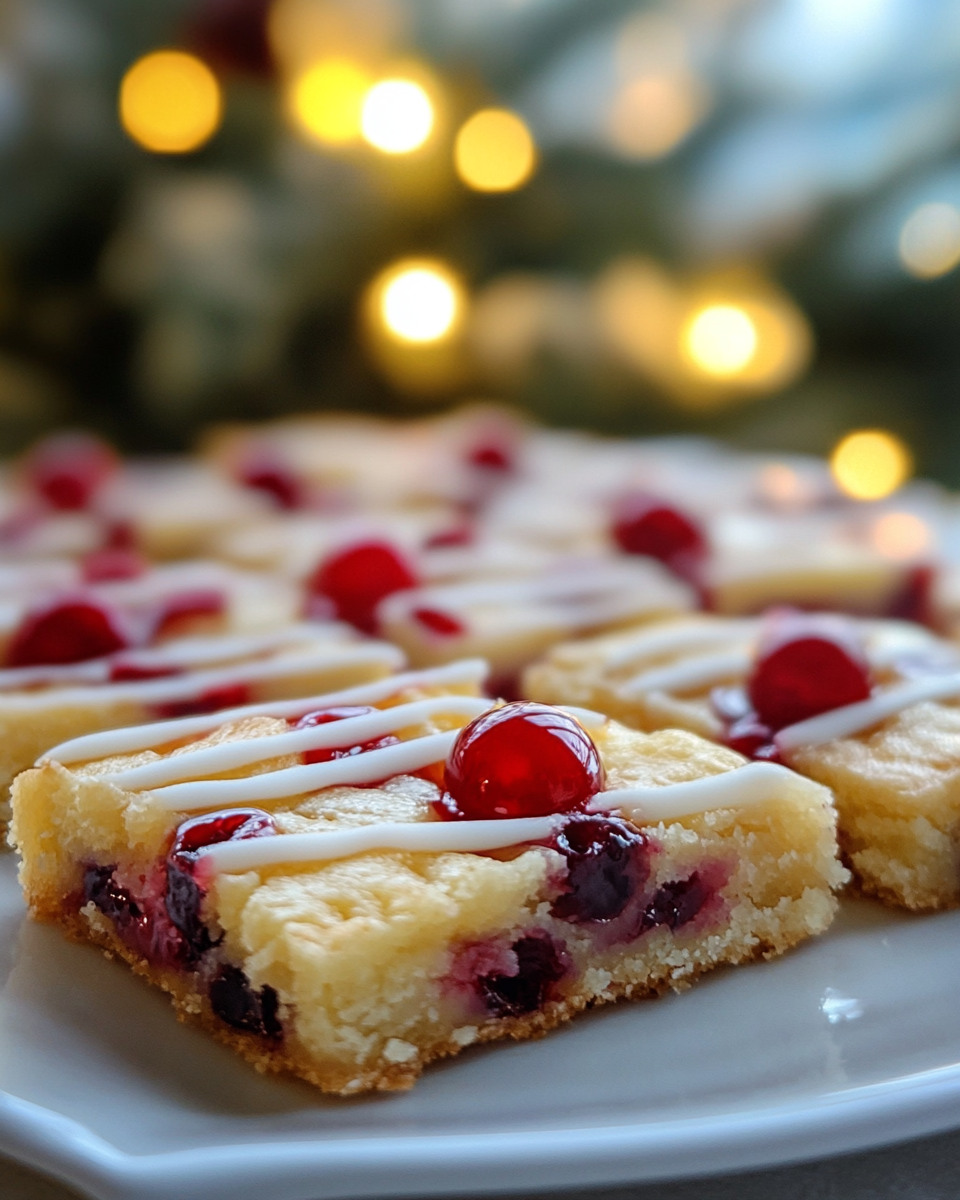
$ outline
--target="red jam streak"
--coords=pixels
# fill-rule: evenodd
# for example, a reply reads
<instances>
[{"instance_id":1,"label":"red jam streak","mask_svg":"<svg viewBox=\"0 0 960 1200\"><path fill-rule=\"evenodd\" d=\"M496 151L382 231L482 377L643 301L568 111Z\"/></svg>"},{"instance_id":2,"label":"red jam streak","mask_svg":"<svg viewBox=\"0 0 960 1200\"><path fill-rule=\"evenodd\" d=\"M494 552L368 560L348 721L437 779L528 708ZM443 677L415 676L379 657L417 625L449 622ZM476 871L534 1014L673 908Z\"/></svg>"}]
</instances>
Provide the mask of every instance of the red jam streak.
<instances>
[{"instance_id":1,"label":"red jam streak","mask_svg":"<svg viewBox=\"0 0 960 1200\"><path fill-rule=\"evenodd\" d=\"M305 502L305 490L300 480L286 465L272 455L265 453L260 453L252 456L240 466L237 474L240 482L245 486L268 496L280 510L290 511L303 507Z\"/></svg>"},{"instance_id":2,"label":"red jam streak","mask_svg":"<svg viewBox=\"0 0 960 1200\"><path fill-rule=\"evenodd\" d=\"M152 705L153 711L159 719L165 719L212 713L220 710L243 706L251 702L250 688L247 684L238 683L209 688L196 697Z\"/></svg>"},{"instance_id":3,"label":"red jam streak","mask_svg":"<svg viewBox=\"0 0 960 1200\"><path fill-rule=\"evenodd\" d=\"M473 526L468 522L441 530L429 536L424 542L424 549L436 549L468 546L475 540L475 532Z\"/></svg>"},{"instance_id":4,"label":"red jam streak","mask_svg":"<svg viewBox=\"0 0 960 1200\"><path fill-rule=\"evenodd\" d=\"M52 436L35 445L25 458L25 477L32 490L52 508L61 511L78 511L88 508L118 467L117 456L107 444L90 435L81 433L66 433Z\"/></svg>"},{"instance_id":5,"label":"red jam streak","mask_svg":"<svg viewBox=\"0 0 960 1200\"><path fill-rule=\"evenodd\" d=\"M419 581L414 570L397 549L386 542L372 540L347 547L333 554L324 560L308 582L308 589L313 595L328 598L336 618L349 622L364 633L374 634L378 627L376 611L381 601L395 592L415 587Z\"/></svg>"},{"instance_id":6,"label":"red jam streak","mask_svg":"<svg viewBox=\"0 0 960 1200\"><path fill-rule=\"evenodd\" d=\"M657 497L641 492L635 492L621 498L614 507L611 531L615 542L625 553L652 557L659 560L681 577L696 582L702 574L702 565L708 553L708 543L702 528L693 518Z\"/></svg>"},{"instance_id":7,"label":"red jam streak","mask_svg":"<svg viewBox=\"0 0 960 1200\"><path fill-rule=\"evenodd\" d=\"M515 468L515 462L512 448L505 442L489 440L478 443L469 450L466 457L469 465L488 471L502 473L512 472Z\"/></svg>"},{"instance_id":8,"label":"red jam streak","mask_svg":"<svg viewBox=\"0 0 960 1200\"><path fill-rule=\"evenodd\" d=\"M358 744L304 751L303 760L305 764L325 762L354 756L361 753L398 744L400 739L393 735L387 735ZM343 706L311 712L298 719L294 724L296 729L310 728L345 719L367 715L378 710L368 706ZM365 786L376 786L373 781Z\"/></svg>"},{"instance_id":9,"label":"red jam streak","mask_svg":"<svg viewBox=\"0 0 960 1200\"><path fill-rule=\"evenodd\" d=\"M85 599L61 601L28 614L13 634L7 646L5 661L6 667L25 667L42 665L75 663L106 656L127 647L127 641L120 629L118 620L105 606Z\"/></svg>"},{"instance_id":10,"label":"red jam streak","mask_svg":"<svg viewBox=\"0 0 960 1200\"><path fill-rule=\"evenodd\" d=\"M92 552L83 560L82 567L83 578L86 583L97 583L132 579L143 575L148 568L146 560L133 549L107 547Z\"/></svg>"},{"instance_id":11,"label":"red jam streak","mask_svg":"<svg viewBox=\"0 0 960 1200\"><path fill-rule=\"evenodd\" d=\"M114 662L111 666L109 676L110 682L133 682L179 675L183 674L183 668L177 665L139 664L135 660Z\"/></svg>"},{"instance_id":12,"label":"red jam streak","mask_svg":"<svg viewBox=\"0 0 960 1200\"><path fill-rule=\"evenodd\" d=\"M604 772L597 748L583 727L563 710L532 702L515 702L482 714L461 730L449 754L444 770L445 816L454 819L488 819L538 816L570 811L581 807L604 787Z\"/></svg>"},{"instance_id":13,"label":"red jam streak","mask_svg":"<svg viewBox=\"0 0 960 1200\"><path fill-rule=\"evenodd\" d=\"M440 637L450 637L461 636L466 633L466 625L451 614L438 609L426 607L418 607L412 611L412 616L415 621L430 633Z\"/></svg>"}]
</instances>

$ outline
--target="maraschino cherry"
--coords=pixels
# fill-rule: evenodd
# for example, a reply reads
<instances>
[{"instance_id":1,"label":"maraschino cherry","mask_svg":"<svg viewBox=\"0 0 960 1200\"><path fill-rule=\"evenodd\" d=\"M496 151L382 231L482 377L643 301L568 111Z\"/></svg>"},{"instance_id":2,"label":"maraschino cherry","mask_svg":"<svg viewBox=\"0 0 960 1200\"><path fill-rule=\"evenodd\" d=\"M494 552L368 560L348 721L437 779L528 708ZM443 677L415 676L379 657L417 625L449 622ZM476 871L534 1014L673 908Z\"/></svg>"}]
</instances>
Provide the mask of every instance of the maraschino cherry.
<instances>
[{"instance_id":1,"label":"maraschino cherry","mask_svg":"<svg viewBox=\"0 0 960 1200\"><path fill-rule=\"evenodd\" d=\"M774 615L761 641L755 665L746 688L756 716L762 724L777 730L827 711L867 699L872 692L869 665L852 631L841 619L802 613L781 613Z\"/></svg>"},{"instance_id":2,"label":"maraschino cherry","mask_svg":"<svg viewBox=\"0 0 960 1200\"><path fill-rule=\"evenodd\" d=\"M62 599L28 613L12 636L6 650L5 666L12 667L75 663L105 656L125 648L128 643L117 617L102 604L84 598Z\"/></svg>"},{"instance_id":3,"label":"maraschino cherry","mask_svg":"<svg viewBox=\"0 0 960 1200\"><path fill-rule=\"evenodd\" d=\"M63 511L77 511L87 508L104 485L117 469L118 465L116 454L108 445L97 438L85 433L66 433L50 436L34 446L25 459L26 478L30 486L51 508Z\"/></svg>"},{"instance_id":4,"label":"maraschino cherry","mask_svg":"<svg viewBox=\"0 0 960 1200\"><path fill-rule=\"evenodd\" d=\"M381 601L392 593L417 586L419 581L413 568L395 547L384 541L370 540L348 546L332 554L322 562L308 582L308 589L315 596L325 597L330 603L336 617L352 624L363 632L375 633L377 629L376 610Z\"/></svg>"},{"instance_id":5,"label":"maraschino cherry","mask_svg":"<svg viewBox=\"0 0 960 1200\"><path fill-rule=\"evenodd\" d=\"M620 498L614 507L611 531L617 544L626 553L654 557L687 579L696 574L708 551L707 539L699 524L692 518L664 500L644 492L634 492Z\"/></svg>"},{"instance_id":6,"label":"maraschino cherry","mask_svg":"<svg viewBox=\"0 0 960 1200\"><path fill-rule=\"evenodd\" d=\"M511 703L482 714L460 731L447 760L444 773L445 803L450 816L472 819L488 819L539 816L581 809L591 797L604 789L604 773L599 753L588 733L572 716L553 706L524 701Z\"/></svg>"}]
</instances>

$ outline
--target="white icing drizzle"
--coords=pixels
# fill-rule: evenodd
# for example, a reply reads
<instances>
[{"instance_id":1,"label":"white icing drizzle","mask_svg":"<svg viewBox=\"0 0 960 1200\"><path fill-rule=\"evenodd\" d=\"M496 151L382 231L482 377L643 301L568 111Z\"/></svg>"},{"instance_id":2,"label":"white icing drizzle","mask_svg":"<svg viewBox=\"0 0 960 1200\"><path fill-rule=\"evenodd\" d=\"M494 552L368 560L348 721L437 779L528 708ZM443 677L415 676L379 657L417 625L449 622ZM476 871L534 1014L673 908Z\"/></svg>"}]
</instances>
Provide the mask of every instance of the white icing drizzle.
<instances>
[{"instance_id":1,"label":"white icing drizzle","mask_svg":"<svg viewBox=\"0 0 960 1200\"><path fill-rule=\"evenodd\" d=\"M216 844L200 851L202 867L214 873L240 872L274 865L328 861L380 850L395 850L432 853L489 851L547 839L564 821L564 817L555 815L545 817L453 822L443 821L396 823L387 822L330 831L260 837Z\"/></svg>"},{"instance_id":2,"label":"white icing drizzle","mask_svg":"<svg viewBox=\"0 0 960 1200\"><path fill-rule=\"evenodd\" d=\"M48 750L39 761L53 760L65 765L136 752L186 738L201 736L227 723L250 717L264 716L285 719L323 708L342 705L375 704L407 688L442 686L480 686L490 671L484 659L466 659L435 668L406 672L337 691L297 699L246 705L192 717L178 718L94 733L71 739Z\"/></svg>"},{"instance_id":3,"label":"white icing drizzle","mask_svg":"<svg viewBox=\"0 0 960 1200\"><path fill-rule=\"evenodd\" d=\"M97 777L130 790L153 789L167 784L203 778L286 755L309 751L362 744L388 734L419 725L440 714L447 714L474 718L490 708L490 699L456 695L443 695L302 729L273 735L247 738L183 752L135 767Z\"/></svg>"},{"instance_id":4,"label":"white icing drizzle","mask_svg":"<svg viewBox=\"0 0 960 1200\"><path fill-rule=\"evenodd\" d=\"M338 623L305 622L260 634L189 637L173 640L155 647L125 649L105 657L72 664L52 664L32 667L0 669L0 692L27 687L71 682L108 685L111 671L115 664L126 663L145 668L162 667L190 668L258 656L301 642L314 643L318 641L345 642L349 636L345 627Z\"/></svg>"},{"instance_id":5,"label":"white icing drizzle","mask_svg":"<svg viewBox=\"0 0 960 1200\"><path fill-rule=\"evenodd\" d=\"M805 746L813 746L859 733L917 703L960 697L960 672L918 679L879 693L864 701L841 707L786 727L775 735L775 743L779 750L786 752Z\"/></svg>"},{"instance_id":6,"label":"white icing drizzle","mask_svg":"<svg viewBox=\"0 0 960 1200\"><path fill-rule=\"evenodd\" d=\"M247 839L210 846L200 852L204 867L214 873L240 872L275 865L327 861L380 850L405 850L415 852L480 852L545 840L566 821L566 815L556 814L547 817L455 822L376 823L355 828ZM640 825L669 821L714 809L747 807L799 789L826 794L823 789L784 767L770 763L750 763L727 772L677 784L612 790L596 796L589 806L591 812L619 811Z\"/></svg>"},{"instance_id":7,"label":"white icing drizzle","mask_svg":"<svg viewBox=\"0 0 960 1200\"><path fill-rule=\"evenodd\" d=\"M618 690L625 697L635 697L651 691L671 692L700 689L710 684L734 677L741 677L748 671L752 660L752 654L747 648L722 651L712 654L689 657L668 665L643 672L623 684Z\"/></svg>"},{"instance_id":8,"label":"white icing drizzle","mask_svg":"<svg viewBox=\"0 0 960 1200\"><path fill-rule=\"evenodd\" d=\"M755 636L761 624L757 619L742 620L730 619L699 622L666 622L644 631L604 659L603 665L606 670L616 670L639 658L648 657L652 658L671 653L681 654L699 647L727 643Z\"/></svg>"},{"instance_id":9,"label":"white icing drizzle","mask_svg":"<svg viewBox=\"0 0 960 1200\"><path fill-rule=\"evenodd\" d=\"M18 693L12 698L0 697L0 704L7 700L16 704L18 710L40 709L52 706L78 706L130 702L147 706L186 701L199 696L211 689L278 679L302 677L315 670L377 662L392 671L404 664L404 655L395 647L385 642L370 642L344 646L326 646L321 642L313 650L287 653L264 659L257 659L219 669L140 681L67 689L55 689Z\"/></svg>"},{"instance_id":10,"label":"white icing drizzle","mask_svg":"<svg viewBox=\"0 0 960 1200\"><path fill-rule=\"evenodd\" d=\"M336 786L377 787L375 782L414 772L445 759L460 731L456 730L428 735L387 747L332 761L293 767L237 779L194 781L158 788L151 792L151 798L166 808L179 811L214 809L287 798Z\"/></svg>"},{"instance_id":11,"label":"white icing drizzle","mask_svg":"<svg viewBox=\"0 0 960 1200\"><path fill-rule=\"evenodd\" d=\"M785 767L767 762L752 762L729 771L684 782L661 786L640 786L606 791L594 797L589 806L590 811L620 810L637 824L650 824L723 808L739 808L767 801L789 789L818 787Z\"/></svg>"}]
</instances>

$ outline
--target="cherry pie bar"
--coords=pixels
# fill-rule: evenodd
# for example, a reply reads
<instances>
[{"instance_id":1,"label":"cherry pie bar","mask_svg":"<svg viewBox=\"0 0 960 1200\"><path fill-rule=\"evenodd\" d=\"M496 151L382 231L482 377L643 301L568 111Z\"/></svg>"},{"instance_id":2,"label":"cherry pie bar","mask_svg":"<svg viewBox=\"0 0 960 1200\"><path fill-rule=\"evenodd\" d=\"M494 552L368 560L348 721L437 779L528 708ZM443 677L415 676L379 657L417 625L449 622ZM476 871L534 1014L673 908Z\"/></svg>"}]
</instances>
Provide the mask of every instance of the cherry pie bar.
<instances>
[{"instance_id":1,"label":"cherry pie bar","mask_svg":"<svg viewBox=\"0 0 960 1200\"><path fill-rule=\"evenodd\" d=\"M833 790L838 811L840 845L863 891L912 910L960 906L956 831L960 824L960 653L954 645L910 623L775 611L763 620L729 619L701 615L602 638L557 646L524 676L523 694L541 701L590 705L642 730L683 727L731 746L756 760L782 762Z\"/></svg>"},{"instance_id":2,"label":"cherry pie bar","mask_svg":"<svg viewBox=\"0 0 960 1200\"><path fill-rule=\"evenodd\" d=\"M528 703L497 704L476 695L484 666L469 662L413 672L331 694L96 734L54 748L13 785L13 837L22 855L21 880L33 915L105 949L169 992L181 1018L200 1025L265 1071L288 1071L338 1095L410 1087L427 1063L483 1041L539 1036L591 1004L682 989L713 967L776 955L829 927L846 873L836 856L835 815L827 789L774 763L754 761L682 730L642 734L592 712Z\"/></svg>"}]
</instances>

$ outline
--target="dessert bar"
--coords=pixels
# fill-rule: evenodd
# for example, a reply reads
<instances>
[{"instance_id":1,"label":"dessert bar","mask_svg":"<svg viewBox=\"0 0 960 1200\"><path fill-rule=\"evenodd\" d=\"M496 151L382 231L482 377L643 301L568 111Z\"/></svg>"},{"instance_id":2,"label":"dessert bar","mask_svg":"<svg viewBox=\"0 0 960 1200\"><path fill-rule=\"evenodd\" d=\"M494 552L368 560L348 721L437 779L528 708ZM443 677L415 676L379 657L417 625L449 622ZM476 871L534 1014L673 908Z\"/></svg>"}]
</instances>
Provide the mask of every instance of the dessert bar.
<instances>
[{"instance_id":1,"label":"dessert bar","mask_svg":"<svg viewBox=\"0 0 960 1200\"><path fill-rule=\"evenodd\" d=\"M682 730L643 735L595 713L527 703L495 704L474 694L483 666L456 663L310 699L91 735L54 749L15 782L13 836L23 856L21 878L32 914L108 951L169 992L181 1018L202 1026L263 1070L286 1070L339 1095L410 1087L427 1063L485 1041L537 1037L591 1004L682 989L712 967L776 955L830 925L846 873L836 857L835 815L827 789L773 763L755 763Z\"/></svg>"}]
</instances>

